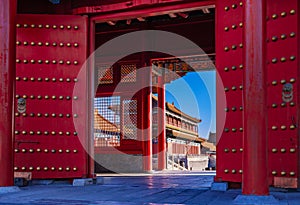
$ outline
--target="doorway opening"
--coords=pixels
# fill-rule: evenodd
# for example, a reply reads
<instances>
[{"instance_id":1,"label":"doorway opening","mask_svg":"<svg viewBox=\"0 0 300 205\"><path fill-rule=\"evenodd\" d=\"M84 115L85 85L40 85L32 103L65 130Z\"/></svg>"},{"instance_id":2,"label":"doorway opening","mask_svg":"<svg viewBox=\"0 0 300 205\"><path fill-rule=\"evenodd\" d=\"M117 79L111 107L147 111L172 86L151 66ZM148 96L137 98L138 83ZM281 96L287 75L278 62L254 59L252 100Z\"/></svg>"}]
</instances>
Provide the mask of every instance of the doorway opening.
<instances>
[{"instance_id":1,"label":"doorway opening","mask_svg":"<svg viewBox=\"0 0 300 205\"><path fill-rule=\"evenodd\" d=\"M176 170L202 170L208 167L208 154L215 153L214 138L210 143L208 140L211 131L215 131L215 125L207 127L207 122L210 126L214 114L210 112L210 116L203 121L201 114L206 109L214 109L215 102L209 107L198 108L203 105L199 102L199 96L194 92L200 92L201 86L204 93L208 94L206 99L201 100L210 101L209 95L214 95L214 89L207 90L201 73L206 73L209 82L214 82L215 40L215 14L213 6L206 9L194 10L177 13L169 11L161 15L142 18L100 22L95 24L95 45L96 49L113 39L129 33L145 30L153 30L170 32L183 37L191 41L202 49L204 54L189 48L179 48L184 55L176 56L161 52L149 51L134 53L122 58L115 62L95 60L96 80L98 84L94 100L94 135L95 173L112 172L120 173L129 172L140 172L163 169ZM187 110L187 106L181 106L183 101L178 96L186 94L183 89L175 92L171 91L172 85L180 80L184 81L191 92L187 97L195 97L195 103L190 103L186 97L185 102L193 109ZM166 161L161 166L159 154L163 155ZM159 144L159 139L164 136L164 145ZM205 129L200 125L205 124ZM143 88L137 90L137 86Z\"/></svg>"}]
</instances>

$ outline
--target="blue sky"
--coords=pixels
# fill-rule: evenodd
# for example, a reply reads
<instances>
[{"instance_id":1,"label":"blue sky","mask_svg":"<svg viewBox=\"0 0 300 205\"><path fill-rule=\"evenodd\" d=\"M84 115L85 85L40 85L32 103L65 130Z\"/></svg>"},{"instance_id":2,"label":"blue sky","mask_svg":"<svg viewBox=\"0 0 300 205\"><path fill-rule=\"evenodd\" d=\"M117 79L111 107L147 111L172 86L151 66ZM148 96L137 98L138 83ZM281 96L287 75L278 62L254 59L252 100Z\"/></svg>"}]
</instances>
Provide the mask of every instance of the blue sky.
<instances>
[{"instance_id":1,"label":"blue sky","mask_svg":"<svg viewBox=\"0 0 300 205\"><path fill-rule=\"evenodd\" d=\"M186 75L185 76L174 81L169 84L166 84L166 101L171 103L174 102L175 106L180 109L184 112L194 117L202 119L202 121L199 125L199 133L200 137L207 138L210 131L215 133L216 129L216 71L202 71L200 72L191 72Z\"/></svg>"}]
</instances>

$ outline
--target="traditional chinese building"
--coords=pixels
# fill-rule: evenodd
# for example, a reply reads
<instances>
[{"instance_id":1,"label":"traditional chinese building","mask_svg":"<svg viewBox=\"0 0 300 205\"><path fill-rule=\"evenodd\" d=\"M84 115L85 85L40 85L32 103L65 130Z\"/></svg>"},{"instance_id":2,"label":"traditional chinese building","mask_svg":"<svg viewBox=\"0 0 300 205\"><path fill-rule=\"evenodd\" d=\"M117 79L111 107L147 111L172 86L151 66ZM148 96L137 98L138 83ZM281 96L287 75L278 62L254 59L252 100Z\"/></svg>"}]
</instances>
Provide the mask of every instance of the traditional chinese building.
<instances>
[{"instance_id":1,"label":"traditional chinese building","mask_svg":"<svg viewBox=\"0 0 300 205\"><path fill-rule=\"evenodd\" d=\"M183 112L174 105L174 103L170 103L166 102L166 128L166 151L167 163L167 169L198 170L204 169L207 164L206 157L201 155L201 144L206 140L198 135L198 124L202 121L199 119L191 116ZM157 169L157 146L158 142L157 123L157 110L155 110L158 101L157 97L153 97L153 101L152 104L154 109L153 114L153 153L154 169Z\"/></svg>"},{"instance_id":2,"label":"traditional chinese building","mask_svg":"<svg viewBox=\"0 0 300 205\"><path fill-rule=\"evenodd\" d=\"M207 164L207 159L206 155L201 155L201 143L205 142L204 138L199 137L198 130L198 124L202 121L183 112L171 103L166 103L166 127L164 128L166 133L166 145L167 153L166 158L168 165L165 169L198 170L203 170ZM136 127L126 127L122 134L120 127L120 119L124 118L125 112L122 118L119 107L119 101L111 101L107 104L102 101L108 98L95 99L96 103L95 102L96 108L94 114L94 139L96 155L100 154L105 155L101 152L101 148L110 147L120 148L121 138L130 135L134 136L133 134ZM158 170L158 160L157 156L158 150L158 135L157 116L158 101L157 97L153 96L152 106L153 110L152 142L153 164L153 170ZM109 171L98 164L96 167L96 172ZM131 162L127 162L128 166L137 167ZM138 169L129 169L133 172L142 171ZM123 168L118 168L121 172ZM128 171L127 167L124 171ZM115 160L113 157L111 160Z\"/></svg>"}]
</instances>

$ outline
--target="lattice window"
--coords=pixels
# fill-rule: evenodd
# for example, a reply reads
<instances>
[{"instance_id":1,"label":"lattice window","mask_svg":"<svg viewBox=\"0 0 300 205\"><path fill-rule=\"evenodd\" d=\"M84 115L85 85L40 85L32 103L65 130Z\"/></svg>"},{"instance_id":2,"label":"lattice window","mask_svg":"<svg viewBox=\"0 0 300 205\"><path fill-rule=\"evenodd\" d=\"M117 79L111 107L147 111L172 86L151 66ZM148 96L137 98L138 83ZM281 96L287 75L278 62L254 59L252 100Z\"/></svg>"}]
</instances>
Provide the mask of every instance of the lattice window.
<instances>
[{"instance_id":1,"label":"lattice window","mask_svg":"<svg viewBox=\"0 0 300 205\"><path fill-rule=\"evenodd\" d=\"M97 65L97 69L98 83L101 84L109 84L113 83L113 67L108 68L108 66L104 65Z\"/></svg>"},{"instance_id":2,"label":"lattice window","mask_svg":"<svg viewBox=\"0 0 300 205\"><path fill-rule=\"evenodd\" d=\"M94 101L94 138L95 146L98 147L116 146L120 146L120 97L118 96L113 96L111 97L105 97L95 98Z\"/></svg>"},{"instance_id":3,"label":"lattice window","mask_svg":"<svg viewBox=\"0 0 300 205\"><path fill-rule=\"evenodd\" d=\"M137 138L137 100L124 100L123 103L123 139L132 139L136 140Z\"/></svg>"},{"instance_id":4,"label":"lattice window","mask_svg":"<svg viewBox=\"0 0 300 205\"><path fill-rule=\"evenodd\" d=\"M125 65L121 65L121 82L136 82L136 69L137 69L135 64L123 64Z\"/></svg>"}]
</instances>

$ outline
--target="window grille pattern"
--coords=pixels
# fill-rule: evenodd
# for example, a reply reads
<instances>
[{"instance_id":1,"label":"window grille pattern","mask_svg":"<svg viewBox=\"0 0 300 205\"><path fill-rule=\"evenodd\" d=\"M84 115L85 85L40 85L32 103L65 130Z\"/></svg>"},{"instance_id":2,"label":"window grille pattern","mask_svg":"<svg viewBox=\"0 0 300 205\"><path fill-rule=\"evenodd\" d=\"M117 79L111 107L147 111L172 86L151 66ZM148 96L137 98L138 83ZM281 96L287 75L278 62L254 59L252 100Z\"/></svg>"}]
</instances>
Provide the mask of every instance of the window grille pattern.
<instances>
[{"instance_id":1,"label":"window grille pattern","mask_svg":"<svg viewBox=\"0 0 300 205\"><path fill-rule=\"evenodd\" d=\"M108 66L104 65L98 65L97 67L98 79L98 83L101 84L109 84L113 83L113 67L108 68Z\"/></svg>"},{"instance_id":2,"label":"window grille pattern","mask_svg":"<svg viewBox=\"0 0 300 205\"><path fill-rule=\"evenodd\" d=\"M116 146L120 146L120 96L113 96L111 97L100 97L94 99L94 139L95 147L103 147Z\"/></svg>"},{"instance_id":3,"label":"window grille pattern","mask_svg":"<svg viewBox=\"0 0 300 205\"><path fill-rule=\"evenodd\" d=\"M131 139L136 140L137 138L137 100L123 100L123 139Z\"/></svg>"},{"instance_id":4,"label":"window grille pattern","mask_svg":"<svg viewBox=\"0 0 300 205\"><path fill-rule=\"evenodd\" d=\"M125 65L121 65L121 82L127 82L125 83L130 82L136 82L136 69L137 69L135 64L123 64Z\"/></svg>"}]
</instances>

